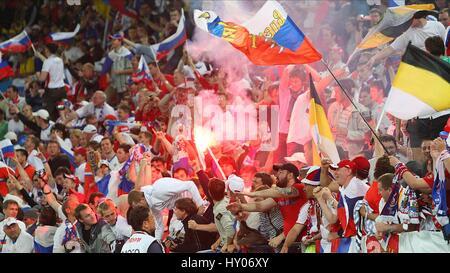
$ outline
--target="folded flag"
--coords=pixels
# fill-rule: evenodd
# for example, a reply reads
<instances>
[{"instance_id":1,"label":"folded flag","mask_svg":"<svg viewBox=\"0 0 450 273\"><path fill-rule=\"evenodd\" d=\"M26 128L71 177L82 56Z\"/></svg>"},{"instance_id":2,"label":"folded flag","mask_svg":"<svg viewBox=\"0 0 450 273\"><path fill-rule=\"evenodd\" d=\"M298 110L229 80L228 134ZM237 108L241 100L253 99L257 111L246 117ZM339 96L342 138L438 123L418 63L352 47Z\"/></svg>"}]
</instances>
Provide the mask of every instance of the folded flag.
<instances>
[{"instance_id":1,"label":"folded flag","mask_svg":"<svg viewBox=\"0 0 450 273\"><path fill-rule=\"evenodd\" d=\"M310 98L309 117L310 129L313 141L314 141L315 147L317 147L321 153L325 154L329 158L335 163L339 163L339 156L334 140L325 111L315 87L313 80L310 74ZM316 165L320 164L320 157L317 156L317 151L313 154L314 160L314 164Z\"/></svg>"},{"instance_id":2,"label":"folded flag","mask_svg":"<svg viewBox=\"0 0 450 273\"><path fill-rule=\"evenodd\" d=\"M257 65L299 64L311 63L319 60L323 57L312 45L308 39L290 18L281 6L275 1L267 1L261 10L250 21L246 23L246 27L230 22L223 22L213 11L206 11L194 10L194 21L198 27L214 35L227 41L234 47L246 55L251 62ZM252 31L247 27L253 27Z\"/></svg>"},{"instance_id":3,"label":"folded flag","mask_svg":"<svg viewBox=\"0 0 450 273\"><path fill-rule=\"evenodd\" d=\"M386 101L386 112L402 120L408 120L417 117L427 116L450 108L450 64L410 44L407 48L404 54L391 88L389 95Z\"/></svg>"},{"instance_id":4,"label":"folded flag","mask_svg":"<svg viewBox=\"0 0 450 273\"><path fill-rule=\"evenodd\" d=\"M9 139L5 139L5 140L0 141L0 146L2 159L4 160L7 158L14 158L15 154L13 145Z\"/></svg>"},{"instance_id":5,"label":"folded flag","mask_svg":"<svg viewBox=\"0 0 450 273\"><path fill-rule=\"evenodd\" d=\"M21 32L21 33L10 39L1 43L0 44L0 51L3 53L9 52L10 53L19 53L24 52L30 48L32 43L27 34L25 30Z\"/></svg>"},{"instance_id":6,"label":"folded flag","mask_svg":"<svg viewBox=\"0 0 450 273\"><path fill-rule=\"evenodd\" d=\"M49 34L48 38L47 36L46 38L46 42L49 43L55 43L67 45L70 44L70 43L80 30L80 26L78 23L74 31L72 32L58 32Z\"/></svg>"}]
</instances>

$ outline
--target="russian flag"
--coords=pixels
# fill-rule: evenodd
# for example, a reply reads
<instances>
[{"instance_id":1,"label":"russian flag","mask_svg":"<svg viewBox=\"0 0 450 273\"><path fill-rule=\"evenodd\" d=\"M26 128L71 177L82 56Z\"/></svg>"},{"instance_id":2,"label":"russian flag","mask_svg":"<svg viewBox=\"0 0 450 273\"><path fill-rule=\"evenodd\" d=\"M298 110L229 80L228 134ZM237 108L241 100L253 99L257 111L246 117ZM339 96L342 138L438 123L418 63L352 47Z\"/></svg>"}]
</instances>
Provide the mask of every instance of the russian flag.
<instances>
[{"instance_id":1,"label":"russian flag","mask_svg":"<svg viewBox=\"0 0 450 273\"><path fill-rule=\"evenodd\" d=\"M15 173L13 169L12 169L7 165L4 162L0 161L0 193L3 197L7 195L9 191L7 186L6 183L7 179L9 178L9 174L13 174Z\"/></svg>"},{"instance_id":2,"label":"russian flag","mask_svg":"<svg viewBox=\"0 0 450 273\"><path fill-rule=\"evenodd\" d=\"M346 190L345 194L341 191L339 195L339 199L337 209L337 215L341 226L344 231L343 237L348 237L356 235L356 228L355 223L353 217L353 213L356 203L364 198L365 193L356 186L350 185L354 187L349 188L350 184ZM349 183L358 183L361 181L353 181Z\"/></svg>"},{"instance_id":3,"label":"russian flag","mask_svg":"<svg viewBox=\"0 0 450 273\"><path fill-rule=\"evenodd\" d=\"M75 162L75 157L73 152L70 147L68 147L66 143L65 143L63 139L58 136L57 135L57 140L60 146L60 152L68 156L71 164L74 168L76 168L78 167L76 163Z\"/></svg>"},{"instance_id":4,"label":"russian flag","mask_svg":"<svg viewBox=\"0 0 450 273\"><path fill-rule=\"evenodd\" d=\"M161 42L157 44L151 45L151 49L152 48L157 60L159 60L166 56L169 52L175 49L181 45L185 42L187 38L185 26L185 18L183 8L181 11L181 15L176 32Z\"/></svg>"},{"instance_id":5,"label":"russian flag","mask_svg":"<svg viewBox=\"0 0 450 273\"><path fill-rule=\"evenodd\" d=\"M103 193L106 197L107 196L109 192L109 184L111 177L111 175L109 174L103 177L103 178L96 182L97 187L99 192Z\"/></svg>"},{"instance_id":6,"label":"russian flag","mask_svg":"<svg viewBox=\"0 0 450 273\"><path fill-rule=\"evenodd\" d=\"M141 55L138 67L138 71L137 72L132 74L131 79L132 81L136 83L144 82L148 82L153 79L152 78L150 71L143 55Z\"/></svg>"},{"instance_id":7,"label":"russian flag","mask_svg":"<svg viewBox=\"0 0 450 273\"><path fill-rule=\"evenodd\" d=\"M7 158L14 158L15 153L14 151L14 147L10 140L9 139L5 139L5 140L0 141L0 147L2 155L3 160Z\"/></svg>"},{"instance_id":8,"label":"russian flag","mask_svg":"<svg viewBox=\"0 0 450 273\"><path fill-rule=\"evenodd\" d=\"M14 72L10 65L9 64L6 60L1 60L0 65L0 80L3 80L5 78L12 77L14 76Z\"/></svg>"},{"instance_id":9,"label":"russian flag","mask_svg":"<svg viewBox=\"0 0 450 273\"><path fill-rule=\"evenodd\" d=\"M74 31L72 32L59 32L48 34L50 35L46 38L46 42L49 43L55 43L59 44L68 45L72 42L74 37L76 36L80 29L80 25L78 23Z\"/></svg>"},{"instance_id":10,"label":"russian flag","mask_svg":"<svg viewBox=\"0 0 450 273\"><path fill-rule=\"evenodd\" d=\"M3 53L8 53L6 52L13 53L19 53L24 52L30 48L32 43L27 34L25 30L16 36L0 44L0 51Z\"/></svg>"},{"instance_id":11,"label":"russian flag","mask_svg":"<svg viewBox=\"0 0 450 273\"><path fill-rule=\"evenodd\" d=\"M296 64L302 64L315 62L321 59L322 55L313 47L311 43L288 15L280 4L275 1L267 1L265 5L260 9L256 15L242 26L231 22L223 22L213 11L206 11L194 10L194 19L197 26L206 31L229 42L231 45L246 55L251 62L257 65L273 65Z\"/></svg>"}]
</instances>

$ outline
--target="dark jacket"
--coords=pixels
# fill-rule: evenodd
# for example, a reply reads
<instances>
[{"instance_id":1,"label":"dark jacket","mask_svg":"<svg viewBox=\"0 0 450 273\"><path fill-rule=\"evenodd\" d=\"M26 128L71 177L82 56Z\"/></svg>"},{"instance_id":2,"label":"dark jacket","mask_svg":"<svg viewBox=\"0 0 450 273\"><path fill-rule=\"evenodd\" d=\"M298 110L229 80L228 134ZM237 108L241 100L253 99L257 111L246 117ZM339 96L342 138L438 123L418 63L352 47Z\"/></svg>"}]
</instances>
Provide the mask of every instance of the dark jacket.
<instances>
[{"instance_id":1,"label":"dark jacket","mask_svg":"<svg viewBox=\"0 0 450 273\"><path fill-rule=\"evenodd\" d=\"M103 220L99 219L97 223L91 228L90 233L89 240L90 241L86 242L83 236L84 225L78 220L76 224L77 234L80 239L80 243L83 250L87 253L110 253L114 251L111 248L116 239L116 237L113 231L109 225Z\"/></svg>"},{"instance_id":2,"label":"dark jacket","mask_svg":"<svg viewBox=\"0 0 450 273\"><path fill-rule=\"evenodd\" d=\"M175 248L171 250L174 252L191 253L199 252L198 251L210 249L212 244L216 241L217 233L208 232L204 231L200 231L189 229L188 224L188 220L194 220L198 224L209 224L208 220L205 217L195 214L187 217L182 221L185 232L184 242L180 244Z\"/></svg>"}]
</instances>

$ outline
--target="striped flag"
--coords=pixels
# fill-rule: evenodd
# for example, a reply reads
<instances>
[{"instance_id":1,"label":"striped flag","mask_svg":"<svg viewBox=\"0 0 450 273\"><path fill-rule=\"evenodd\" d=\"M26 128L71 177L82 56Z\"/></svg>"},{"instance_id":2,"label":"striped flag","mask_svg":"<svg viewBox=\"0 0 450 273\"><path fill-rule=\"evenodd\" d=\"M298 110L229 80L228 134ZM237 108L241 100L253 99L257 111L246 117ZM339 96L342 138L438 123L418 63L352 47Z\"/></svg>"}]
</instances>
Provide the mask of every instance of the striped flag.
<instances>
[{"instance_id":1,"label":"striped flag","mask_svg":"<svg viewBox=\"0 0 450 273\"><path fill-rule=\"evenodd\" d=\"M410 44L409 44L403 57L394 80L388 97L386 101L386 112L402 120L408 120L417 117L421 117L430 115L440 111L450 109L450 64L449 64L434 56Z\"/></svg>"},{"instance_id":2,"label":"striped flag","mask_svg":"<svg viewBox=\"0 0 450 273\"><path fill-rule=\"evenodd\" d=\"M364 49L375 48L384 44L391 42L405 32L410 26L412 22L413 15L419 10L430 10L434 9L434 4L423 4L420 5L394 6L387 9L383 16L382 20L374 27L368 33L357 47L356 51Z\"/></svg>"},{"instance_id":3,"label":"striped flag","mask_svg":"<svg viewBox=\"0 0 450 273\"><path fill-rule=\"evenodd\" d=\"M138 71L137 72L132 74L131 79L134 83L147 82L151 81L152 79L152 77L144 56L145 55L141 55L138 67Z\"/></svg>"},{"instance_id":4,"label":"striped flag","mask_svg":"<svg viewBox=\"0 0 450 273\"><path fill-rule=\"evenodd\" d=\"M187 37L185 25L185 19L184 10L181 10L181 14L180 18L176 32L161 42L153 45L151 45L152 50L158 61L168 55L171 51L182 45L186 41Z\"/></svg>"},{"instance_id":5,"label":"striped flag","mask_svg":"<svg viewBox=\"0 0 450 273\"><path fill-rule=\"evenodd\" d=\"M6 78L12 77L14 76L14 72L10 65L9 64L6 60L1 60L0 63L0 80L2 80Z\"/></svg>"},{"instance_id":6,"label":"striped flag","mask_svg":"<svg viewBox=\"0 0 450 273\"><path fill-rule=\"evenodd\" d=\"M73 152L70 147L68 147L66 143L65 143L63 139L58 136L57 135L57 140L60 146L60 152L68 156L70 162L73 167L76 168L78 167L76 163L75 162L75 157Z\"/></svg>"},{"instance_id":7,"label":"striped flag","mask_svg":"<svg viewBox=\"0 0 450 273\"><path fill-rule=\"evenodd\" d=\"M66 45L70 44L73 40L74 37L76 36L80 29L80 25L78 23L74 31L72 32L59 32L48 34L50 35L46 38L46 42L49 43L54 43Z\"/></svg>"},{"instance_id":8,"label":"striped flag","mask_svg":"<svg viewBox=\"0 0 450 273\"><path fill-rule=\"evenodd\" d=\"M325 111L315 87L311 74L310 75L310 96L309 117L309 121L310 129L312 137L314 143L313 160L314 165L320 165L320 157L318 154L319 151L324 154L329 158L335 163L339 163L339 156L329 124L327 118Z\"/></svg>"},{"instance_id":9,"label":"striped flag","mask_svg":"<svg viewBox=\"0 0 450 273\"><path fill-rule=\"evenodd\" d=\"M21 33L14 37L4 42L0 43L0 51L3 53L9 52L10 53L19 53L27 51L31 46L32 43L27 34L25 30L21 32Z\"/></svg>"},{"instance_id":10,"label":"striped flag","mask_svg":"<svg viewBox=\"0 0 450 273\"><path fill-rule=\"evenodd\" d=\"M6 183L7 179L9 178L9 174L13 174L15 173L14 170L4 163L5 162L0 161L0 193L3 197L7 195L9 191L7 186Z\"/></svg>"},{"instance_id":11,"label":"striped flag","mask_svg":"<svg viewBox=\"0 0 450 273\"><path fill-rule=\"evenodd\" d=\"M311 63L319 60L323 57L313 46L309 40L289 16L282 6L277 1L267 1L265 5L257 12L257 14L243 25L239 25L231 22L223 22L213 11L206 11L194 10L194 19L197 26L213 35L223 39L230 43L234 47L246 55L251 62L257 65L300 64Z\"/></svg>"},{"instance_id":12,"label":"striped flag","mask_svg":"<svg viewBox=\"0 0 450 273\"><path fill-rule=\"evenodd\" d=\"M2 158L4 160L7 158L14 158L15 154L13 145L9 139L5 139L5 140L0 141L0 146Z\"/></svg>"}]
</instances>

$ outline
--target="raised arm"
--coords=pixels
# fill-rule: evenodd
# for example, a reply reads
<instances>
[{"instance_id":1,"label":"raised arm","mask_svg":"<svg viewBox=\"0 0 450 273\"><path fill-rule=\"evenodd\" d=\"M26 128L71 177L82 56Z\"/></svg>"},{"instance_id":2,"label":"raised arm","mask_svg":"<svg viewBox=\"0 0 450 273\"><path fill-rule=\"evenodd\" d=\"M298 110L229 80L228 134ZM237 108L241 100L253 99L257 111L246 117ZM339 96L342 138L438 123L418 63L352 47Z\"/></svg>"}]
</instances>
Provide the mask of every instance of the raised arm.
<instances>
[{"instance_id":1,"label":"raised arm","mask_svg":"<svg viewBox=\"0 0 450 273\"><path fill-rule=\"evenodd\" d=\"M265 212L270 210L276 206L277 206L277 204L274 199L270 198L268 198L262 201L249 203L244 204L235 202L228 205L227 208L230 211L234 214L236 214L240 212L240 211L257 212Z\"/></svg>"}]
</instances>

